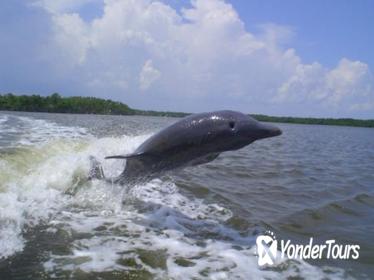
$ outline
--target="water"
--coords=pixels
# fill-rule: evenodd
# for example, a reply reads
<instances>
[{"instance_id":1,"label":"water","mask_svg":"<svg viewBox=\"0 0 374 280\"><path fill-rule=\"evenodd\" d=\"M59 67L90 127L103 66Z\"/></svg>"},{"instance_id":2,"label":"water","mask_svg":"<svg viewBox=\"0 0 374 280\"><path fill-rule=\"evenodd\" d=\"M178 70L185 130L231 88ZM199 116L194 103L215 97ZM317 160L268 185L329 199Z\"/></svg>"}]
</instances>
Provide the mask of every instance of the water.
<instances>
[{"instance_id":1,"label":"water","mask_svg":"<svg viewBox=\"0 0 374 280\"><path fill-rule=\"evenodd\" d=\"M97 279L277 279L361 279L374 277L374 140L374 129L360 128L278 124L284 132L282 136L256 142L239 151L225 153L211 163L183 170L130 189L96 181L86 182L85 177L89 169L89 156L93 155L103 162L104 172L109 176L115 176L123 170L124 161L118 160L103 160L106 155L129 153L153 133L176 120L172 118L21 113L0 112L0 279L48 279L52 278ZM359 244L361 248L359 260L320 260L316 261L282 260L276 267L264 269L258 268L255 244L256 235L271 229L278 238L291 239L293 243L307 244L311 236L320 243L332 238L341 244Z\"/></svg>"}]
</instances>

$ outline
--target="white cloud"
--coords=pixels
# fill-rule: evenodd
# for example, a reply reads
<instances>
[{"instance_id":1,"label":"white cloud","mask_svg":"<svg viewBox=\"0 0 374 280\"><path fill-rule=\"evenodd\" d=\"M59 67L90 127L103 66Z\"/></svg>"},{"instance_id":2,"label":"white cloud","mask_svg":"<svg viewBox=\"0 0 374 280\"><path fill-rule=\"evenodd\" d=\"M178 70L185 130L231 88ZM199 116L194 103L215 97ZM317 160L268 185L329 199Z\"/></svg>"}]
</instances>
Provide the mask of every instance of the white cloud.
<instances>
[{"instance_id":1,"label":"white cloud","mask_svg":"<svg viewBox=\"0 0 374 280\"><path fill-rule=\"evenodd\" d=\"M353 104L350 106L350 110L353 111L369 111L374 110L374 102L368 102L370 103L366 102L368 103L359 103Z\"/></svg>"},{"instance_id":2,"label":"white cloud","mask_svg":"<svg viewBox=\"0 0 374 280\"><path fill-rule=\"evenodd\" d=\"M330 70L318 63L314 63L309 65L301 64L297 65L294 74L278 88L278 93L274 100L282 102L295 102L300 103L307 102L318 102L327 107L337 107L341 105L349 105L346 109L351 107L352 101L357 100L361 100L367 98L370 103L374 99L373 85L373 78L367 65L358 61L351 61L343 57L336 67ZM362 107L364 106L356 106L357 109Z\"/></svg>"},{"instance_id":3,"label":"white cloud","mask_svg":"<svg viewBox=\"0 0 374 280\"><path fill-rule=\"evenodd\" d=\"M328 73L326 79L327 88L333 93L328 97L331 102L336 104L343 100L344 98L358 96L370 96L373 92L373 78L371 74L367 65L359 61L351 61L343 57L340 61L337 67Z\"/></svg>"},{"instance_id":4,"label":"white cloud","mask_svg":"<svg viewBox=\"0 0 374 280\"><path fill-rule=\"evenodd\" d=\"M230 4L220 0L192 0L191 7L177 11L163 2L148 0L105 0L103 14L88 23L79 16L79 7L94 0L38 0L37 4L49 13L53 31L45 48L40 50L47 64L48 73L35 74L34 80L49 79L62 81L64 85L57 89L63 93L93 95L122 100L132 106L153 109L196 111L229 108L250 112L273 114L289 114L328 115L332 112L338 115L347 115L354 107L355 112L371 111L367 105L374 102L373 78L366 63L342 58L335 68L330 69L317 62L305 65L294 49L285 47L291 38L296 36L292 28L269 23L263 25L261 34L254 34L247 31L237 13ZM147 90L147 98L136 93Z\"/></svg>"},{"instance_id":5,"label":"white cloud","mask_svg":"<svg viewBox=\"0 0 374 280\"><path fill-rule=\"evenodd\" d=\"M54 46L57 50L61 50L57 54L61 55L58 59L67 59L61 61L64 63L70 63L73 65L80 65L84 63L86 58L87 51L90 46L90 37L88 27L86 23L75 12L70 14L65 14L57 15L53 16L55 36L54 34Z\"/></svg>"},{"instance_id":6,"label":"white cloud","mask_svg":"<svg viewBox=\"0 0 374 280\"><path fill-rule=\"evenodd\" d=\"M152 60L147 60L144 65L141 71L139 79L140 87L141 90L147 90L151 85L153 83L161 76L160 71L153 67Z\"/></svg>"}]
</instances>

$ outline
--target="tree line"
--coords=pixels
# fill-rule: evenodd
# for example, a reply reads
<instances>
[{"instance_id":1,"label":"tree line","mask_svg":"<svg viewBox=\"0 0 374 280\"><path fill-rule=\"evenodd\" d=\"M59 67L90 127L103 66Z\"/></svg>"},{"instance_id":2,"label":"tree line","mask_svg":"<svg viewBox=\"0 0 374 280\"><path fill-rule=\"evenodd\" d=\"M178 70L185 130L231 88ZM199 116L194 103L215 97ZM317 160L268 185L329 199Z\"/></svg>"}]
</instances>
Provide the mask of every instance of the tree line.
<instances>
[{"instance_id":1,"label":"tree line","mask_svg":"<svg viewBox=\"0 0 374 280\"><path fill-rule=\"evenodd\" d=\"M41 112L58 113L90 114L117 115L137 115L160 116L165 116L182 117L188 115L187 113L177 112L171 112L143 110L132 109L127 105L123 103L101 98L76 96L70 97L62 97L59 93L54 93L50 96L30 95L15 95L11 93L0 95L0 110L11 111Z\"/></svg>"},{"instance_id":2,"label":"tree line","mask_svg":"<svg viewBox=\"0 0 374 280\"><path fill-rule=\"evenodd\" d=\"M374 119L366 120L347 118L314 118L292 117L284 117L261 115L251 115L255 118L260 121L269 122L289 123L302 124L326 125L348 126L365 127L374 127Z\"/></svg>"},{"instance_id":3,"label":"tree line","mask_svg":"<svg viewBox=\"0 0 374 280\"><path fill-rule=\"evenodd\" d=\"M63 97L59 94L55 93L49 96L31 95L16 95L9 93L0 95L0 110L13 111L41 112L60 113L93 114L116 115L135 115L158 116L181 117L188 115L190 113L162 111L143 110L133 109L123 103L101 98L73 96L74 97ZM354 126L363 127L374 127L374 120L363 120L348 118L332 119L334 118L311 118L289 117L281 117L253 114L253 117L260 121L305 124L332 125Z\"/></svg>"},{"instance_id":4,"label":"tree line","mask_svg":"<svg viewBox=\"0 0 374 280\"><path fill-rule=\"evenodd\" d=\"M0 95L0 110L18 111L39 112L69 113L86 114L114 114L129 115L134 114L134 110L131 109L123 103L91 97L81 97L77 96L73 97L63 97L56 93L45 97L38 95L19 95L21 96L10 94Z\"/></svg>"}]
</instances>

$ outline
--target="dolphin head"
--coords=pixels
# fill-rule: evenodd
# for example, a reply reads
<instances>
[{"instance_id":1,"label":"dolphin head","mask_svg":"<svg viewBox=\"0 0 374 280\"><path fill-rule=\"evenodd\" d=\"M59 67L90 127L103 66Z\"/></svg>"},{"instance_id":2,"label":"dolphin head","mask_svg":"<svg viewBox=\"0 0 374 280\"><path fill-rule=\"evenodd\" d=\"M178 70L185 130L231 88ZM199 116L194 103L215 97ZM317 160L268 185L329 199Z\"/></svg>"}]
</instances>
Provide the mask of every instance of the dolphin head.
<instances>
[{"instance_id":1,"label":"dolphin head","mask_svg":"<svg viewBox=\"0 0 374 280\"><path fill-rule=\"evenodd\" d=\"M282 131L277 127L273 125L267 123L263 123L258 121L250 116L239 113L236 117L236 122L234 119L233 122L234 126L233 130L234 134L237 134L240 138L245 139L252 142L261 139L282 135ZM235 129L235 123L237 127ZM232 127L232 122L231 125Z\"/></svg>"},{"instance_id":2,"label":"dolphin head","mask_svg":"<svg viewBox=\"0 0 374 280\"><path fill-rule=\"evenodd\" d=\"M236 150L248 145L257 140L277 136L282 134L282 131L276 126L269 124L260 122L248 115L234 111L218 111L216 112L212 112L209 118L212 122L211 131L212 136L211 139L211 145L214 141L216 145L212 145L217 150L225 151L232 150Z\"/></svg>"}]
</instances>

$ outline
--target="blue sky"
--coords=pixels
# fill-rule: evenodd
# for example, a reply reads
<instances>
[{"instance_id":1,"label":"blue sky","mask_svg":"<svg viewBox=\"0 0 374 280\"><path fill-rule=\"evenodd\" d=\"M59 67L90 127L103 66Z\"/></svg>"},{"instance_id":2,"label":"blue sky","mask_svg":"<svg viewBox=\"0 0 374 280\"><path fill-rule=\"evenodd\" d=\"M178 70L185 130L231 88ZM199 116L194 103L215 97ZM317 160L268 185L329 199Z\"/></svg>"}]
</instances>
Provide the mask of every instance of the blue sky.
<instances>
[{"instance_id":1,"label":"blue sky","mask_svg":"<svg viewBox=\"0 0 374 280\"><path fill-rule=\"evenodd\" d=\"M0 62L0 92L49 94L56 91L64 95L83 95L115 99L126 103L133 107L147 109L195 112L222 109L232 109L250 113L261 113L273 115L374 118L374 28L374 1L349 1L319 1L201 0L188 1L166 0L161 1L139 0L36 0L32 1L6 0L0 2Z\"/></svg>"},{"instance_id":2,"label":"blue sky","mask_svg":"<svg viewBox=\"0 0 374 280\"><path fill-rule=\"evenodd\" d=\"M323 0L305 1L294 0L282 1L269 0L265 1L258 0L254 1L232 0L231 2L238 12L249 30L258 23L265 22L273 22L282 25L290 26L296 32L295 37L291 44L307 64L314 61L318 61L332 68L341 57L348 57L353 60L365 61L371 68L374 66L374 52L371 51L374 45L374 28L370 28L374 25L374 2L370 0L361 0L357 1L345 0L333 0L327 1Z\"/></svg>"}]
</instances>

